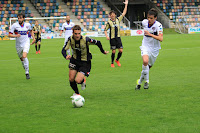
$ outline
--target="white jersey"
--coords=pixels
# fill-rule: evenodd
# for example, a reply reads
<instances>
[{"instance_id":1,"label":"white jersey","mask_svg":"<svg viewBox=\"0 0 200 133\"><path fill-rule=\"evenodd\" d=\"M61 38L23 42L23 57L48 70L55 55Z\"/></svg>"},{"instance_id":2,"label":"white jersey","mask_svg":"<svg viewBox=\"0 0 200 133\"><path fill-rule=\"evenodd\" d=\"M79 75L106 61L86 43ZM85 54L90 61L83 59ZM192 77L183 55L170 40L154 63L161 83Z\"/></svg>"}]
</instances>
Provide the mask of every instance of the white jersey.
<instances>
[{"instance_id":1,"label":"white jersey","mask_svg":"<svg viewBox=\"0 0 200 133\"><path fill-rule=\"evenodd\" d=\"M60 30L64 31L65 29L65 38L69 39L67 38L72 35L72 29L75 24L72 22L69 23L69 25L66 21L64 24L63 22L62 29Z\"/></svg>"},{"instance_id":2,"label":"white jersey","mask_svg":"<svg viewBox=\"0 0 200 133\"><path fill-rule=\"evenodd\" d=\"M18 22L15 22L11 27L9 33L11 34L15 33L13 34L20 34L21 36L17 38L16 39L16 47L24 47L25 44L29 44L30 46L30 39L28 37L28 31L31 31L32 29L30 23L23 22L25 23L21 26Z\"/></svg>"},{"instance_id":3,"label":"white jersey","mask_svg":"<svg viewBox=\"0 0 200 133\"><path fill-rule=\"evenodd\" d=\"M153 38L149 36L145 35L144 35L142 43L142 48L143 48L149 51L154 55L152 56L157 56L159 53L159 49L161 49L160 42L160 41ZM145 30L149 31L149 33L156 35L163 34L163 28L161 23L157 21L155 21L153 25L150 28L148 22L148 21L149 20L145 19L142 21L142 25L144 29Z\"/></svg>"}]
</instances>

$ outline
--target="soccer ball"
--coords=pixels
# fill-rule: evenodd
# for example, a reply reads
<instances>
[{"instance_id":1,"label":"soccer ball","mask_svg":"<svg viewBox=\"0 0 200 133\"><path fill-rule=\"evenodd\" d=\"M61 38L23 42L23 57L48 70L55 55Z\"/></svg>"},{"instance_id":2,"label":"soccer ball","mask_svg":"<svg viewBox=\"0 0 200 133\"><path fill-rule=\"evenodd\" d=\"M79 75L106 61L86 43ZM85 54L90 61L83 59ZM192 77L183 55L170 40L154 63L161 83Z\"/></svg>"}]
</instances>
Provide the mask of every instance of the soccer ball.
<instances>
[{"instance_id":1,"label":"soccer ball","mask_svg":"<svg viewBox=\"0 0 200 133\"><path fill-rule=\"evenodd\" d=\"M72 100L72 104L74 107L78 107L79 108L83 106L85 102L84 96L83 98L81 95L77 95L73 97Z\"/></svg>"}]
</instances>

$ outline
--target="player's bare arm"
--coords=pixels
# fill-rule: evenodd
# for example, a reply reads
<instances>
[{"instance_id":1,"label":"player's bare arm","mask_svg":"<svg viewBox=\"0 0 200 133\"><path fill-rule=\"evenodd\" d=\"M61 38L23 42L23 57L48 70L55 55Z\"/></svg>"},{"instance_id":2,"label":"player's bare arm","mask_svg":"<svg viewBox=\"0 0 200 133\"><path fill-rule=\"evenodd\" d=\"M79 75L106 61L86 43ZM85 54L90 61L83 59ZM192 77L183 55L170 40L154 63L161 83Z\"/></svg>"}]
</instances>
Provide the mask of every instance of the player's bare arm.
<instances>
[{"instance_id":1,"label":"player's bare arm","mask_svg":"<svg viewBox=\"0 0 200 133\"><path fill-rule=\"evenodd\" d=\"M107 31L104 31L104 32L106 36L107 40L110 40L110 38L107 33Z\"/></svg>"},{"instance_id":2,"label":"player's bare arm","mask_svg":"<svg viewBox=\"0 0 200 133\"><path fill-rule=\"evenodd\" d=\"M128 0L124 0L126 1L122 3L126 4L125 5L125 7L123 11L122 16L125 16L126 12L127 12Z\"/></svg>"},{"instance_id":3,"label":"player's bare arm","mask_svg":"<svg viewBox=\"0 0 200 133\"><path fill-rule=\"evenodd\" d=\"M32 29L31 31L31 35L33 39L33 40L31 44L35 43L36 40Z\"/></svg>"},{"instance_id":4,"label":"player's bare arm","mask_svg":"<svg viewBox=\"0 0 200 133\"><path fill-rule=\"evenodd\" d=\"M63 32L63 30L61 30L59 36L61 36Z\"/></svg>"},{"instance_id":5,"label":"player's bare arm","mask_svg":"<svg viewBox=\"0 0 200 133\"><path fill-rule=\"evenodd\" d=\"M17 38L21 36L20 34L12 35L14 34L9 33L8 37L10 37Z\"/></svg>"},{"instance_id":6,"label":"player's bare arm","mask_svg":"<svg viewBox=\"0 0 200 133\"><path fill-rule=\"evenodd\" d=\"M162 42L163 40L163 33L159 33L158 37L157 35L154 35L150 33L148 32L150 31L144 30L144 33L145 35L153 37L153 38Z\"/></svg>"}]
</instances>

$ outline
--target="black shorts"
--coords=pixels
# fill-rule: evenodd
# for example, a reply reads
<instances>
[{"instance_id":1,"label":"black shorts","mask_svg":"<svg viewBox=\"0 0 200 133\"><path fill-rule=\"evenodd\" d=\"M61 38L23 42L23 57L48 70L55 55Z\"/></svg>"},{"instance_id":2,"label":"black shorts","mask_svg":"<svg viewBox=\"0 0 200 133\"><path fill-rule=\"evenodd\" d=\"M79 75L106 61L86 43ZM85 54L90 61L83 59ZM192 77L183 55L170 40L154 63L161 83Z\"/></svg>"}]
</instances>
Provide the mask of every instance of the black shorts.
<instances>
[{"instance_id":1,"label":"black shorts","mask_svg":"<svg viewBox=\"0 0 200 133\"><path fill-rule=\"evenodd\" d=\"M36 38L36 42L34 43L41 42L41 38Z\"/></svg>"},{"instance_id":2,"label":"black shorts","mask_svg":"<svg viewBox=\"0 0 200 133\"><path fill-rule=\"evenodd\" d=\"M82 73L86 76L88 77L90 73L91 67L91 60L89 61L79 61L75 59L73 57L70 59L69 68L77 71Z\"/></svg>"},{"instance_id":3,"label":"black shorts","mask_svg":"<svg viewBox=\"0 0 200 133\"><path fill-rule=\"evenodd\" d=\"M111 50L123 48L122 41L121 43L121 38L119 37L111 39L110 40L110 48Z\"/></svg>"}]
</instances>

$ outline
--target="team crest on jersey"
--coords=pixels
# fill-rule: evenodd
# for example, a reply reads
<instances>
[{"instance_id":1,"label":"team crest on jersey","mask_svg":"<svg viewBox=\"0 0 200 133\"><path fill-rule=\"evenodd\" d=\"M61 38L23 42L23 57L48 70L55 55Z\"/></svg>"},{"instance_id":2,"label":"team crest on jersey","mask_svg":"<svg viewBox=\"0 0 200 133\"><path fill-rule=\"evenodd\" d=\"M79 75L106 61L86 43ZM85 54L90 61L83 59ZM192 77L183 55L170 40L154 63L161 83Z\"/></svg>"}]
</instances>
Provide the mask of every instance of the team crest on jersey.
<instances>
[{"instance_id":1,"label":"team crest on jersey","mask_svg":"<svg viewBox=\"0 0 200 133\"><path fill-rule=\"evenodd\" d=\"M29 27L30 26L26 26L27 30Z\"/></svg>"},{"instance_id":2,"label":"team crest on jersey","mask_svg":"<svg viewBox=\"0 0 200 133\"><path fill-rule=\"evenodd\" d=\"M155 27L152 27L152 30L155 30Z\"/></svg>"},{"instance_id":3,"label":"team crest on jersey","mask_svg":"<svg viewBox=\"0 0 200 133\"><path fill-rule=\"evenodd\" d=\"M79 46L79 44L76 44L77 49Z\"/></svg>"}]
</instances>

